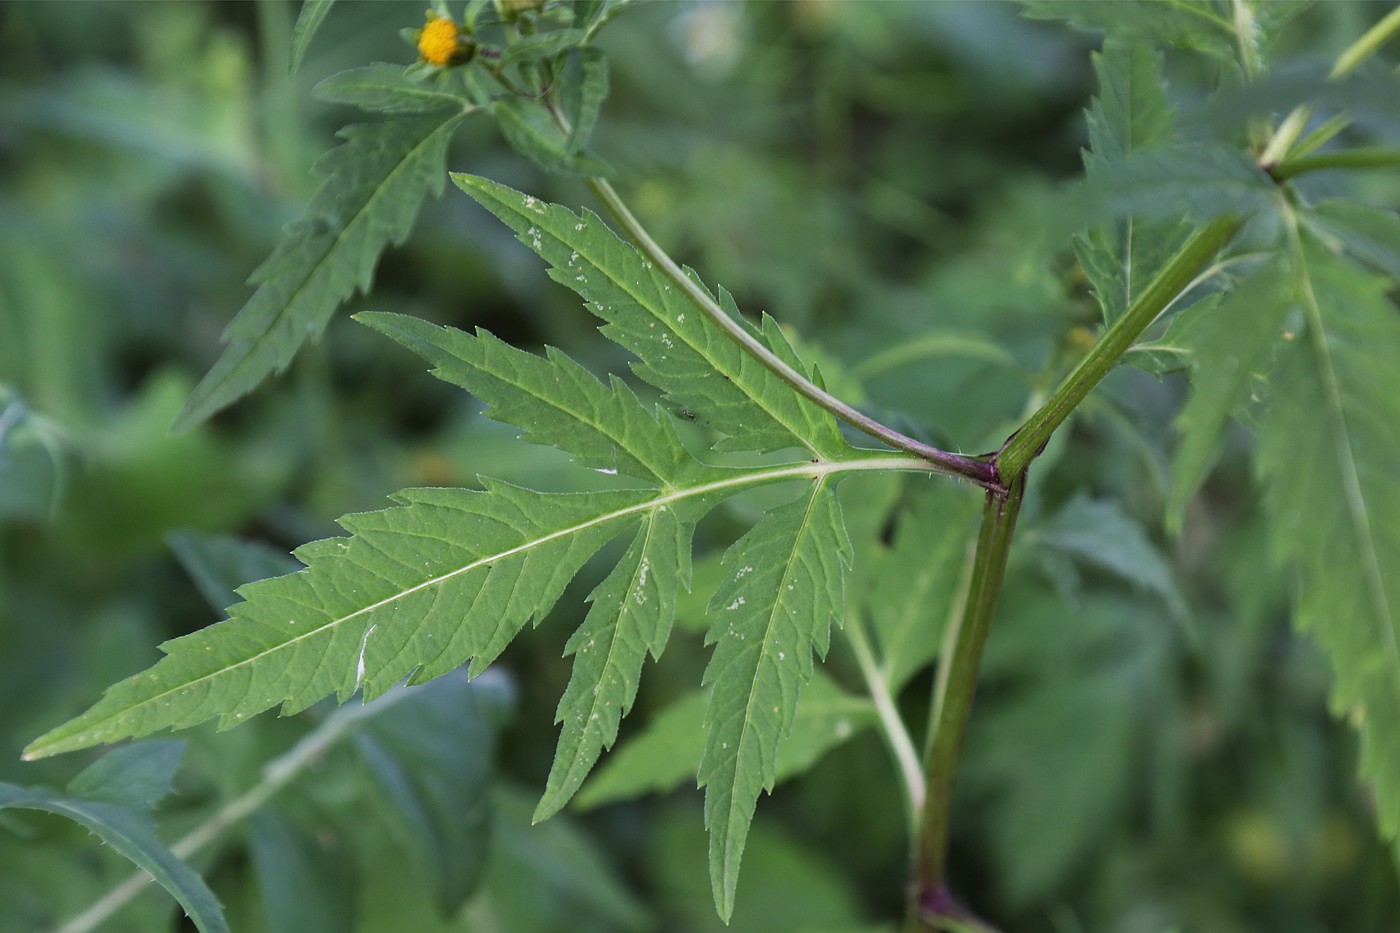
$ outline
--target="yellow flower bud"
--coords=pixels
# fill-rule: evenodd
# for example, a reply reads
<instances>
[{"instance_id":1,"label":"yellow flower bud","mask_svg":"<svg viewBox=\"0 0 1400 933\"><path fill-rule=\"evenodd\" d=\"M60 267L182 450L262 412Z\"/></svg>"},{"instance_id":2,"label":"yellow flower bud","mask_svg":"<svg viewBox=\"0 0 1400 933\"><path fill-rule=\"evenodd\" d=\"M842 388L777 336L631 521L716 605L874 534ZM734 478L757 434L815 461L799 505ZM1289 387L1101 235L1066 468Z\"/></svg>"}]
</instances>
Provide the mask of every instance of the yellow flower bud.
<instances>
[{"instance_id":1,"label":"yellow flower bud","mask_svg":"<svg viewBox=\"0 0 1400 933\"><path fill-rule=\"evenodd\" d=\"M464 53L469 59L471 50L463 45L460 28L455 22L430 11L427 14L427 22L419 34L417 45L422 62L441 67L464 61Z\"/></svg>"}]
</instances>

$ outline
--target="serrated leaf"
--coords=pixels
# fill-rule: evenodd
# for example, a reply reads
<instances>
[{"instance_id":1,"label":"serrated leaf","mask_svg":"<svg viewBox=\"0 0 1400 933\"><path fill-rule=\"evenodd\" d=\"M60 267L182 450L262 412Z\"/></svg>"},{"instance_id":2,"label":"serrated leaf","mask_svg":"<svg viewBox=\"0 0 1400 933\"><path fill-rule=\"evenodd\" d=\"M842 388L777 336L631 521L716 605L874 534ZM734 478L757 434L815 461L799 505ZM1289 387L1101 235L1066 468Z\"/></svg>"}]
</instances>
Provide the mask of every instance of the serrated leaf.
<instances>
[{"instance_id":1,"label":"serrated leaf","mask_svg":"<svg viewBox=\"0 0 1400 933\"><path fill-rule=\"evenodd\" d=\"M586 809L647 794L668 792L694 782L705 750L705 714L709 702L707 690L696 690L661 710L648 722L644 730L623 743L593 774L574 799L575 808ZM779 741L775 767L775 784L810 770L825 754L874 725L878 717L870 699L847 692L818 667L804 689L790 732Z\"/></svg>"},{"instance_id":2,"label":"serrated leaf","mask_svg":"<svg viewBox=\"0 0 1400 933\"><path fill-rule=\"evenodd\" d=\"M0 808L32 809L52 813L81 823L101 838L104 843L145 871L175 898L202 933L227 933L228 927L217 900L201 878L166 847L157 836L150 812L155 802L169 793L171 780L184 750L183 742L147 742L112 751L77 776L64 794L43 788L0 783Z\"/></svg>"},{"instance_id":3,"label":"serrated leaf","mask_svg":"<svg viewBox=\"0 0 1400 933\"><path fill-rule=\"evenodd\" d=\"M565 650L575 658L572 676L558 706L555 720L563 725L547 787L534 815L536 823L561 809L575 793L605 748L611 748L617 737L620 721L630 710L636 696L642 666L648 653L658 660L672 629L678 592L689 587L691 542L695 516L681 516L676 509L663 507L644 516L641 529L621 561L589 597L593 607Z\"/></svg>"},{"instance_id":4,"label":"serrated leaf","mask_svg":"<svg viewBox=\"0 0 1400 933\"><path fill-rule=\"evenodd\" d=\"M408 846L422 851L421 863L431 878L441 916L453 916L478 886L489 855L492 817L491 790L494 767L495 727L502 707L508 700L509 682L488 675L468 684L466 676L456 672L413 690L409 695L363 723L353 735L352 743L395 813Z\"/></svg>"},{"instance_id":5,"label":"serrated leaf","mask_svg":"<svg viewBox=\"0 0 1400 933\"><path fill-rule=\"evenodd\" d=\"M434 375L461 387L489 404L488 417L524 429L523 439L574 453L580 465L597 470L623 473L659 486L683 481L699 467L676 435L671 419L646 410L629 387L615 376L607 386L561 351L547 346L545 358L517 349L481 329L474 335L400 315L364 312L355 318L413 350L435 365Z\"/></svg>"},{"instance_id":6,"label":"serrated leaf","mask_svg":"<svg viewBox=\"0 0 1400 933\"><path fill-rule=\"evenodd\" d=\"M313 96L326 101L351 105L369 112L396 114L423 114L452 109L467 111L475 107L460 69L443 69L418 78L406 66L383 63L376 63L340 72L324 79L313 88Z\"/></svg>"},{"instance_id":7,"label":"serrated leaf","mask_svg":"<svg viewBox=\"0 0 1400 933\"><path fill-rule=\"evenodd\" d=\"M1166 100L1160 55L1145 43L1106 39L1102 53L1094 56L1094 65L1099 84L1099 95L1092 100L1087 116L1090 149L1085 153L1085 168L1090 178L1138 153L1169 142L1175 117ZM1189 235L1189 227L1178 220L1148 221L1128 215L1109 224L1095 228L1076 240L1075 250L1109 324L1116 320Z\"/></svg>"},{"instance_id":8,"label":"serrated leaf","mask_svg":"<svg viewBox=\"0 0 1400 933\"><path fill-rule=\"evenodd\" d=\"M336 0L304 0L293 30L290 68L290 72L294 74L298 71L311 42Z\"/></svg>"},{"instance_id":9,"label":"serrated leaf","mask_svg":"<svg viewBox=\"0 0 1400 933\"><path fill-rule=\"evenodd\" d=\"M1167 2L1152 0L1118 0L1111 2L1096 0L1022 0L1027 16L1036 19L1062 19L1079 29L1104 32L1110 36L1128 36L1199 50L1223 59L1233 57L1236 35L1231 21L1221 16L1209 0L1174 0Z\"/></svg>"},{"instance_id":10,"label":"serrated leaf","mask_svg":"<svg viewBox=\"0 0 1400 933\"><path fill-rule=\"evenodd\" d=\"M1279 362L1271 374L1271 399L1260 422L1259 464L1274 553L1296 571L1298 627L1312 633L1329 656L1334 672L1332 707L1356 724L1361 739L1360 772L1374 787L1381 831L1392 840L1400 833L1400 648L1400 487L1395 478L1400 459L1400 383L1394 361L1400 357L1400 314L1384 296L1387 283L1331 255L1305 234L1294 254L1296 297L1303 310L1303 329L1279 352Z\"/></svg>"},{"instance_id":11,"label":"serrated leaf","mask_svg":"<svg viewBox=\"0 0 1400 933\"><path fill-rule=\"evenodd\" d=\"M726 919L732 914L737 876L747 833L760 792L774 786L776 751L781 738L792 726L802 686L812 677L812 651L826 656L831 619L840 619L844 611L843 578L851 553L837 497L829 479L817 480L804 496L772 510L725 553L727 576L710 605L714 620L708 640L717 644L703 682L714 687L706 717L707 737L699 778L706 790L705 817L710 833L711 881L719 914Z\"/></svg>"},{"instance_id":12,"label":"serrated leaf","mask_svg":"<svg viewBox=\"0 0 1400 933\"><path fill-rule=\"evenodd\" d=\"M341 521L353 536L313 542L296 551L308 570L245 586L228 620L161 645L168 656L148 672L114 686L92 710L41 738L27 753L40 756L219 717L224 728L279 703L290 714L333 692L343 700L360 688L372 699L406 676L418 683L442 674L472 658L476 670L485 667L529 620L542 618L584 561L661 495L647 490L546 495L488 480L485 491L458 489L409 489L396 495L400 508L348 516Z\"/></svg>"},{"instance_id":13,"label":"serrated leaf","mask_svg":"<svg viewBox=\"0 0 1400 933\"><path fill-rule=\"evenodd\" d=\"M797 394L740 347L697 308L631 245L618 238L591 211L579 215L481 178L455 174L452 180L515 230L521 241L550 262L552 278L581 294L590 309L607 322L601 331L639 357L636 373L730 440L727 449L770 450L803 446L819 457L836 459L849 450L830 413ZM770 345L780 355L786 351Z\"/></svg>"},{"instance_id":14,"label":"serrated leaf","mask_svg":"<svg viewBox=\"0 0 1400 933\"><path fill-rule=\"evenodd\" d=\"M1172 330L1172 342L1190 353L1192 393L1173 424L1182 440L1172 460L1171 484L1166 505L1168 530L1179 533L1185 506L1198 489L1215 458L1219 437L1231 412L1247 403L1251 380L1272 362L1271 349L1283 342L1282 317L1288 306L1289 292L1286 268L1276 262L1265 266L1230 293L1218 307L1182 319L1183 325Z\"/></svg>"},{"instance_id":15,"label":"serrated leaf","mask_svg":"<svg viewBox=\"0 0 1400 933\"><path fill-rule=\"evenodd\" d=\"M1107 219L1136 215L1138 221L1175 221L1185 217L1200 222L1227 215L1247 216L1268 206L1277 191L1272 181L1247 155L1233 147L1214 142L1184 142L1134 152L1115 163L1103 165L1072 190L1059 213L1056 221L1070 227L1102 223Z\"/></svg>"},{"instance_id":16,"label":"serrated leaf","mask_svg":"<svg viewBox=\"0 0 1400 933\"><path fill-rule=\"evenodd\" d=\"M864 615L868 618L878 641L879 670L891 693L895 696L911 677L935 658L940 648L946 623L959 601L970 546L975 537L981 499L962 488L943 483L919 485L901 511L893 542L887 550L880 551L865 582Z\"/></svg>"},{"instance_id":17,"label":"serrated leaf","mask_svg":"<svg viewBox=\"0 0 1400 933\"><path fill-rule=\"evenodd\" d=\"M611 167L589 153L569 150L566 137L556 124L548 108L542 102L515 97L502 97L493 102L491 109L503 134L510 146L547 172L568 175L611 176Z\"/></svg>"},{"instance_id":18,"label":"serrated leaf","mask_svg":"<svg viewBox=\"0 0 1400 933\"><path fill-rule=\"evenodd\" d=\"M838 463L803 463L707 472L702 482L659 490L622 490L581 493L542 493L487 479L483 489L407 489L393 497L401 507L347 516L340 522L352 535L312 542L294 552L307 570L240 588L245 601L231 608L230 619L161 645L167 656L148 671L113 686L93 708L30 744L25 755L35 758L217 718L225 728L281 703L284 714L295 713L333 692L343 700L360 689L371 699L404 678L419 684L471 660L473 672L490 664L528 621L542 618L586 559L610 539L658 508L684 508L768 483L804 479L822 487L844 472L920 468L915 458L866 451L863 456Z\"/></svg>"},{"instance_id":19,"label":"serrated leaf","mask_svg":"<svg viewBox=\"0 0 1400 933\"><path fill-rule=\"evenodd\" d=\"M259 287L225 331L226 349L186 402L171 429L185 431L254 389L266 376L283 370L304 342L321 334L339 304L356 291L368 291L378 256L387 244L400 244L408 235L424 197L442 192L448 141L467 115L459 113L436 117L406 118L348 127L341 134L347 142L328 153L317 168L328 176L308 207L305 220L292 225L272 255L251 276Z\"/></svg>"}]
</instances>

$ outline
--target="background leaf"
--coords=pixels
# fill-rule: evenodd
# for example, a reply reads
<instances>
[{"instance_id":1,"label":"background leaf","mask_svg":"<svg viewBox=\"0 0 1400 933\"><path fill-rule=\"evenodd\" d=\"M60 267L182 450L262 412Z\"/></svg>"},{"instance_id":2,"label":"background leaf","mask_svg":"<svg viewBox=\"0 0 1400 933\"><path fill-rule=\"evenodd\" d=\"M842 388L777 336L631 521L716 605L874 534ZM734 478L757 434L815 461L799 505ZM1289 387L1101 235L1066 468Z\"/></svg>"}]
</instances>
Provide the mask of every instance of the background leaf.
<instances>
[{"instance_id":1,"label":"background leaf","mask_svg":"<svg viewBox=\"0 0 1400 933\"><path fill-rule=\"evenodd\" d=\"M184 742L150 742L114 750L82 772L70 783L67 794L0 783L0 809L11 808L42 810L79 822L101 838L106 844L149 874L180 903L201 933L228 933L222 909L202 879L158 841L150 812L155 802L169 793L171 780L184 750Z\"/></svg>"},{"instance_id":2,"label":"background leaf","mask_svg":"<svg viewBox=\"0 0 1400 933\"><path fill-rule=\"evenodd\" d=\"M292 227L272 255L252 275L259 287L223 333L227 346L217 362L196 387L175 422L174 430L187 430L252 390L268 375L282 371L305 341L321 334L338 305L357 290L368 290L379 254L386 245L401 243L408 235L423 199L443 189L447 144L466 116L460 113L441 117L426 117L347 127L342 133L347 142L327 155L317 167L328 177L308 207L305 219Z\"/></svg>"}]
</instances>

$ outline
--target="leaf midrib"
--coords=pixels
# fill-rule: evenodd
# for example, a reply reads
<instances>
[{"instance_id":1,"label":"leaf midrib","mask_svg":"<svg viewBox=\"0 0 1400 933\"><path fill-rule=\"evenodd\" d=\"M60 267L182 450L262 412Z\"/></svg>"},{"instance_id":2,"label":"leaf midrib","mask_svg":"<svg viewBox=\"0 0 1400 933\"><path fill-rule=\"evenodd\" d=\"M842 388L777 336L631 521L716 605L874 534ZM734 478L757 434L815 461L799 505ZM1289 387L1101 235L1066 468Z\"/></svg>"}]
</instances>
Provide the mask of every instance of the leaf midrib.
<instances>
[{"instance_id":1,"label":"leaf midrib","mask_svg":"<svg viewBox=\"0 0 1400 933\"><path fill-rule=\"evenodd\" d=\"M737 868L729 863L729 839L735 822L738 797L733 788L740 770L739 761L745 757L745 750L750 737L758 683L758 674L769 657L771 649L771 634L782 607L795 556L801 548L827 479L823 475L814 486L797 532L776 591L778 595L768 615L768 621L764 628L759 657L755 665L755 676L746 701L744 716L733 759L734 766L729 789L729 799L725 824L724 879L724 891L729 892L736 880ZM748 823L746 814L739 814L740 821ZM795 652L803 649L793 646Z\"/></svg>"},{"instance_id":2,"label":"leaf midrib","mask_svg":"<svg viewBox=\"0 0 1400 933\"><path fill-rule=\"evenodd\" d=\"M1331 416L1328 420L1349 519L1363 557L1362 568L1370 601L1383 630L1382 639L1388 648L1393 667L1400 674L1400 646L1397 642L1394 619L1384 585L1384 578L1370 525L1369 511L1352 448L1339 378L1329 349L1326 326L1314 292L1305 256L1294 227L1292 231L1303 299L1303 309L1310 337L1308 344L1316 358L1325 401Z\"/></svg>"},{"instance_id":3,"label":"leaf midrib","mask_svg":"<svg viewBox=\"0 0 1400 933\"><path fill-rule=\"evenodd\" d=\"M60 733L48 743L38 742L26 749L25 758L30 760L60 751L75 735L92 734L102 726L188 689L257 662L262 659L426 588L438 585L481 566L525 552L542 545L638 513L727 489L787 479L818 479L838 473L869 471L929 471L929 462L912 456L886 455L843 461L823 461L784 465L675 490L650 500L622 508L485 557L397 592L388 597L339 617L241 660L191 680L185 680L161 692L124 707L95 722L79 718L70 724L82 726Z\"/></svg>"},{"instance_id":4,"label":"leaf midrib","mask_svg":"<svg viewBox=\"0 0 1400 933\"><path fill-rule=\"evenodd\" d=\"M408 150L362 204L339 230L320 258L315 261L303 277L301 281L262 333L266 334L275 328L287 314L289 309L296 303L311 281L341 246L351 230L357 227L365 215L384 195L385 190L405 170L405 166L417 158L423 150L445 130L463 119L466 113L449 115L418 143ZM226 341L238 338L237 333L233 329L237 321L236 317L222 336ZM260 288L267 283L260 283ZM354 288L358 288L357 281Z\"/></svg>"},{"instance_id":5,"label":"leaf midrib","mask_svg":"<svg viewBox=\"0 0 1400 933\"><path fill-rule=\"evenodd\" d=\"M679 330L671 326L668 318L657 313L629 284L593 258L596 254L591 251L588 243L571 243L559 235L547 229L541 229L543 233L551 237L562 246L576 252L592 266L654 318L663 323L717 372L722 374L728 372L727 368L722 366L699 345ZM747 383L738 382L737 374L732 374L730 380L748 398L804 447L820 458L824 456L823 451L811 443L806 436L806 430L798 431L767 403L764 397L751 391ZM490 196L495 201L534 226L539 222L509 200L484 190L479 185L472 185L474 190ZM648 261L648 265L643 267L654 283L667 286L671 283ZM687 304L704 315L707 311L687 296ZM634 247L619 238L618 243L635 253ZM666 294L664 287L659 294Z\"/></svg>"}]
</instances>

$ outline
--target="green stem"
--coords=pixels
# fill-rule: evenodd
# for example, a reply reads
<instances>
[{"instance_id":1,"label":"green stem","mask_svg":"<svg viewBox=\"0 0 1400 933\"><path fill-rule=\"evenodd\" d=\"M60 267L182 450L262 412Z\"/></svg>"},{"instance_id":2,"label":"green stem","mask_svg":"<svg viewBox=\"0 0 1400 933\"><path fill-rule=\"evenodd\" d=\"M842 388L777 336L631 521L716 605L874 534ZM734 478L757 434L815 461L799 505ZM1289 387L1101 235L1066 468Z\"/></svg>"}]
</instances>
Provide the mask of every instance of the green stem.
<instances>
[{"instance_id":1,"label":"green stem","mask_svg":"<svg viewBox=\"0 0 1400 933\"><path fill-rule=\"evenodd\" d=\"M946 928L949 921L984 929L951 898L946 881L946 869L951 805L958 762L984 648L999 596L1024 489L1025 475L1022 471L1010 482L1006 494L987 494L967 602L959 623L949 631L935 689L930 742L924 768L925 800L920 826L910 910L910 928L916 930Z\"/></svg>"},{"instance_id":2,"label":"green stem","mask_svg":"<svg viewBox=\"0 0 1400 933\"><path fill-rule=\"evenodd\" d=\"M991 462L941 450L911 438L862 413L815 384L777 356L742 325L728 314L693 280L689 277L653 239L606 180L597 177L588 179L589 186L632 240L695 305L748 353L799 393L857 429L897 449L928 460L937 472L966 478L989 490L1001 491L1002 487L996 466Z\"/></svg>"},{"instance_id":3,"label":"green stem","mask_svg":"<svg viewBox=\"0 0 1400 933\"><path fill-rule=\"evenodd\" d=\"M213 842L232 826L254 813L309 766L323 759L327 751L352 731L363 718L376 715L405 697L409 692L401 688L393 690L366 704L339 708L287 752L271 761L263 768L261 780L242 795L226 804L193 830L169 847L170 851L180 859L186 859ZM146 871L137 871L78 914L56 929L53 933L88 933L101 927L104 922L143 891L154 880Z\"/></svg>"},{"instance_id":4,"label":"green stem","mask_svg":"<svg viewBox=\"0 0 1400 933\"><path fill-rule=\"evenodd\" d=\"M865 629L865 619L849 613L842 630L847 638L878 716L882 735L900 774L905 793L906 816L908 821L911 842L917 837L918 819L924 803L924 786L920 762L912 740L898 711L886 680L881 673L873 655Z\"/></svg>"},{"instance_id":5,"label":"green stem","mask_svg":"<svg viewBox=\"0 0 1400 933\"><path fill-rule=\"evenodd\" d=\"M1276 181L1282 182L1308 172L1335 169L1358 169L1391 168L1400 166L1400 150L1376 147L1355 149L1294 158L1283 161L1268 171Z\"/></svg>"},{"instance_id":6,"label":"green stem","mask_svg":"<svg viewBox=\"0 0 1400 933\"><path fill-rule=\"evenodd\" d=\"M1037 456L1050 437L1095 386L1102 380L1159 314L1192 283L1198 272L1239 229L1241 221L1230 216L1211 221L1194 233L1080 362L1055 392L1008 441L995 460L1001 476L1016 476Z\"/></svg>"},{"instance_id":7,"label":"green stem","mask_svg":"<svg viewBox=\"0 0 1400 933\"><path fill-rule=\"evenodd\" d=\"M1400 31L1400 6L1379 21L1338 56L1328 76L1333 80L1348 75ZM1265 170L1270 170L1285 160L1290 150L1304 129L1311 114L1311 108L1307 105L1299 105L1292 110L1278 128L1260 155L1258 162Z\"/></svg>"}]
</instances>

